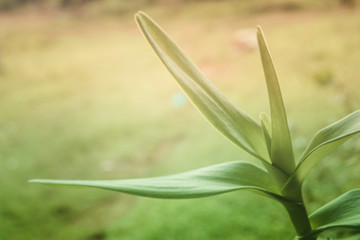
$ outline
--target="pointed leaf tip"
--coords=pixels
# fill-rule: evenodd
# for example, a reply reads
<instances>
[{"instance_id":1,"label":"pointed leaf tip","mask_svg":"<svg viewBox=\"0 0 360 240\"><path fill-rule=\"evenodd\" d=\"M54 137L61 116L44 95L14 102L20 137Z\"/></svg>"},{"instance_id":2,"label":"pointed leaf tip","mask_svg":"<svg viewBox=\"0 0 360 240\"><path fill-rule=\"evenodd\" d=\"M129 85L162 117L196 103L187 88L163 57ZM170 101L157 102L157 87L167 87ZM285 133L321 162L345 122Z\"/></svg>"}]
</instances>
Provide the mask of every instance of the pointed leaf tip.
<instances>
[{"instance_id":1,"label":"pointed leaf tip","mask_svg":"<svg viewBox=\"0 0 360 240\"><path fill-rule=\"evenodd\" d=\"M289 128L285 109L279 84L275 69L273 63L272 58L270 54L264 35L259 25L257 34L260 53L266 81L270 103L272 131L271 154L271 158L273 165L274 165L289 175L291 174L295 167L295 163Z\"/></svg>"},{"instance_id":2,"label":"pointed leaf tip","mask_svg":"<svg viewBox=\"0 0 360 240\"><path fill-rule=\"evenodd\" d=\"M250 190L280 201L284 201L283 197L281 197L269 174L263 169L249 162L236 161L219 164L187 172L173 175L151 178L116 180L90 181L78 180L47 180L35 179L30 181L34 183L49 184L67 186L99 188L137 195L158 198L174 198L179 199L204 197L228 192L243 189Z\"/></svg>"},{"instance_id":3,"label":"pointed leaf tip","mask_svg":"<svg viewBox=\"0 0 360 240\"><path fill-rule=\"evenodd\" d=\"M348 115L334 123L318 131L313 137L311 141L303 153L293 174L292 173L292 177L296 177L302 182L313 167L334 150L350 139L356 135L360 133L360 109Z\"/></svg>"},{"instance_id":4,"label":"pointed leaf tip","mask_svg":"<svg viewBox=\"0 0 360 240\"><path fill-rule=\"evenodd\" d=\"M142 14L143 16L147 14L146 13L142 11L139 11L134 15L137 16L141 17Z\"/></svg>"},{"instance_id":5,"label":"pointed leaf tip","mask_svg":"<svg viewBox=\"0 0 360 240\"><path fill-rule=\"evenodd\" d=\"M148 41L155 52L163 63L192 102L209 122L222 134L235 144L267 164L269 164L269 158L266 145L260 125L244 112L239 109L216 88L207 78L195 64L175 42L170 37L157 23L144 13L140 13L136 19L140 29Z\"/></svg>"}]
</instances>

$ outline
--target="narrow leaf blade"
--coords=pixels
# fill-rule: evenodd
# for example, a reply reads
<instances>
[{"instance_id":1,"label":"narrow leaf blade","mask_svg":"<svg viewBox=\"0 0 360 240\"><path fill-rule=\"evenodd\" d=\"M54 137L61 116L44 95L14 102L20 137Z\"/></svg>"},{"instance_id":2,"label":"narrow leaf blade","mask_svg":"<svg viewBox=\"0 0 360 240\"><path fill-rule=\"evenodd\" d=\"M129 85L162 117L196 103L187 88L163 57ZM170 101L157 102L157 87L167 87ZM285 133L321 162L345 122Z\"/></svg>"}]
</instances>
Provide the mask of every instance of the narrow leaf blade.
<instances>
[{"instance_id":1,"label":"narrow leaf blade","mask_svg":"<svg viewBox=\"0 0 360 240\"><path fill-rule=\"evenodd\" d=\"M198 68L193 62L167 34L149 17L144 13L141 12L136 15L136 20L141 30L153 49L184 91L194 104L204 116L214 127L231 141L251 154L264 161L269 161L269 157L267 151L261 127L249 116L240 110L225 97L207 78Z\"/></svg>"},{"instance_id":2,"label":"narrow leaf blade","mask_svg":"<svg viewBox=\"0 0 360 240\"><path fill-rule=\"evenodd\" d=\"M281 93L276 73L274 67L272 59L269 51L262 31L260 27L258 27L257 37L263 66L266 80L270 103L272 130L271 158L273 165L279 168L284 172L289 174L295 169L295 164L293 150L288 125L287 118Z\"/></svg>"},{"instance_id":3,"label":"narrow leaf blade","mask_svg":"<svg viewBox=\"0 0 360 240\"><path fill-rule=\"evenodd\" d=\"M311 222L313 229L312 234L318 234L326 230L336 228L341 228L360 229L360 189L354 189L344 194L330 202L325 205L311 214L309 218Z\"/></svg>"},{"instance_id":4,"label":"narrow leaf blade","mask_svg":"<svg viewBox=\"0 0 360 240\"><path fill-rule=\"evenodd\" d=\"M315 135L309 144L300 158L299 162L295 171L293 175L296 176L302 182L305 178L311 169L322 159L342 144L360 132L360 110L359 110L320 130Z\"/></svg>"},{"instance_id":5,"label":"narrow leaf blade","mask_svg":"<svg viewBox=\"0 0 360 240\"><path fill-rule=\"evenodd\" d=\"M265 140L269 154L270 156L271 154L271 138L272 134L271 129L271 121L267 114L263 112L263 113L260 114L261 125L264 133Z\"/></svg>"},{"instance_id":6,"label":"narrow leaf blade","mask_svg":"<svg viewBox=\"0 0 360 240\"><path fill-rule=\"evenodd\" d=\"M98 188L122 192L130 194L158 198L172 198L179 199L204 197L224 193L241 189L247 189L278 200L284 200L278 194L277 189L269 175L265 170L249 162L236 161L216 165L187 172L163 177L146 178L119 180L102 180L98 181L70 180L32 180L29 182L38 183L71 186Z\"/></svg>"}]
</instances>

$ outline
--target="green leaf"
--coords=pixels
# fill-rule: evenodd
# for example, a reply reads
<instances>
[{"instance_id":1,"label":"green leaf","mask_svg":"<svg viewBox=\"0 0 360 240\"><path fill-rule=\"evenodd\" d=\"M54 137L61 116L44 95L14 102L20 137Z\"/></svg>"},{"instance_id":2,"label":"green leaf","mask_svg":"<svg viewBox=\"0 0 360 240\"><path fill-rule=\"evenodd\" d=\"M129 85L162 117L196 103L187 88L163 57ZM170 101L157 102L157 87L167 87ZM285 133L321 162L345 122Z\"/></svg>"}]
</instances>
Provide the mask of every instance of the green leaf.
<instances>
[{"instance_id":1,"label":"green leaf","mask_svg":"<svg viewBox=\"0 0 360 240\"><path fill-rule=\"evenodd\" d=\"M280 169L284 172L290 175L295 167L295 163L292 145L288 125L287 118L281 93L278 81L271 56L269 51L262 31L259 25L257 33L259 47L266 80L270 103L271 117L272 129L271 160L274 166Z\"/></svg>"},{"instance_id":2,"label":"green leaf","mask_svg":"<svg viewBox=\"0 0 360 240\"><path fill-rule=\"evenodd\" d=\"M359 229L339 228L332 228L322 232L318 235L316 239L319 240L359 240L360 238L360 231Z\"/></svg>"},{"instance_id":3,"label":"green leaf","mask_svg":"<svg viewBox=\"0 0 360 240\"><path fill-rule=\"evenodd\" d=\"M267 114L263 112L263 113L260 114L261 125L263 130L266 143L269 154L270 156L271 154L271 134L272 136L271 127L271 121Z\"/></svg>"},{"instance_id":4,"label":"green leaf","mask_svg":"<svg viewBox=\"0 0 360 240\"><path fill-rule=\"evenodd\" d=\"M168 176L149 178L144 178L124 180L105 180L97 181L75 180L31 180L30 182L36 183L51 184L67 186L74 186L100 188L122 192L137 195L158 198L174 198L179 199L204 197L242 189L247 189L278 200L285 200L278 194L277 189L269 175L265 170L249 162L235 161L215 165L183 173Z\"/></svg>"},{"instance_id":5,"label":"green leaf","mask_svg":"<svg viewBox=\"0 0 360 240\"><path fill-rule=\"evenodd\" d=\"M310 215L310 221L314 230L311 233L311 235L317 235L322 232L329 229L339 228L360 229L360 189L354 189L344 194L330 202L325 205Z\"/></svg>"},{"instance_id":6,"label":"green leaf","mask_svg":"<svg viewBox=\"0 0 360 240\"><path fill-rule=\"evenodd\" d=\"M360 132L360 111L357 111L322 129L316 133L300 158L299 162L295 171L292 175L297 177L302 183L309 171L322 159L335 149L355 135Z\"/></svg>"},{"instance_id":7,"label":"green leaf","mask_svg":"<svg viewBox=\"0 0 360 240\"><path fill-rule=\"evenodd\" d=\"M193 62L167 34L149 17L145 13L139 12L136 16L136 20L141 30L153 49L187 95L193 103L211 124L220 132L238 146L242 148L251 154L264 161L269 161L269 157L261 128L259 124L229 101L207 78L198 68Z\"/></svg>"},{"instance_id":8,"label":"green leaf","mask_svg":"<svg viewBox=\"0 0 360 240\"><path fill-rule=\"evenodd\" d=\"M266 144L269 155L271 155L272 136L271 121L267 114L263 112L260 115L261 124L263 131ZM287 180L289 176L279 169L270 165L264 165L270 174L274 178L277 183L279 187L282 187Z\"/></svg>"}]
</instances>

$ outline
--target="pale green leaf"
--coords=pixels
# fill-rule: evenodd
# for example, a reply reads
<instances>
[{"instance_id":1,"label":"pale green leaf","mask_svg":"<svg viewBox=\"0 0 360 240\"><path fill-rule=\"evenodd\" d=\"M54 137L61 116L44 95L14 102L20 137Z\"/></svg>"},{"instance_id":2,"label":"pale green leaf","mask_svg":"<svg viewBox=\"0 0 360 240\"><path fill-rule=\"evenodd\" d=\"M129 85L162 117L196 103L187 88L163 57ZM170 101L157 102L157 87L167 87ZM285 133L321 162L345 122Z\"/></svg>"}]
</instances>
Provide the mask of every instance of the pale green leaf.
<instances>
[{"instance_id":1,"label":"pale green leaf","mask_svg":"<svg viewBox=\"0 0 360 240\"><path fill-rule=\"evenodd\" d=\"M272 59L265 40L264 36L260 27L258 27L257 37L265 76L266 80L270 103L272 130L271 155L271 160L274 166L280 169L287 174L291 174L295 167L295 163L292 145L288 125L287 118L281 93L276 73L274 68Z\"/></svg>"},{"instance_id":2,"label":"pale green leaf","mask_svg":"<svg viewBox=\"0 0 360 240\"><path fill-rule=\"evenodd\" d=\"M141 12L136 15L136 20L141 30L153 49L187 95L193 103L213 126L220 132L238 146L242 148L251 154L264 161L270 161L260 125L230 102L206 77L193 62L167 34L150 18L145 14Z\"/></svg>"},{"instance_id":3,"label":"pale green leaf","mask_svg":"<svg viewBox=\"0 0 360 240\"><path fill-rule=\"evenodd\" d=\"M278 200L285 200L278 194L277 189L269 175L265 170L249 162L235 161L215 165L183 173L168 176L149 178L145 178L121 180L102 180L98 181L92 180L88 181L84 180L32 180L29 182L48 184L99 188L117 191L130 194L158 198L175 198L179 199L204 197L223 193L241 189L247 189Z\"/></svg>"},{"instance_id":4,"label":"pale green leaf","mask_svg":"<svg viewBox=\"0 0 360 240\"><path fill-rule=\"evenodd\" d=\"M330 229L343 228L356 229L360 229L360 189L354 189L344 194L330 202L325 205L311 214L309 218L312 225L313 230L310 235L316 235L326 230Z\"/></svg>"},{"instance_id":5,"label":"pale green leaf","mask_svg":"<svg viewBox=\"0 0 360 240\"><path fill-rule=\"evenodd\" d=\"M263 113L260 114L261 125L263 129L265 139L267 147L270 156L271 154L271 134L272 136L271 127L271 121L267 114L263 112Z\"/></svg>"},{"instance_id":6,"label":"pale green leaf","mask_svg":"<svg viewBox=\"0 0 360 240\"><path fill-rule=\"evenodd\" d=\"M265 139L269 155L271 155L272 136L271 121L267 114L263 112L263 113L260 114L261 125L263 129ZM284 185L288 178L288 175L283 172L278 168L274 167L271 165L264 165L270 174L275 180L279 186L280 187Z\"/></svg>"},{"instance_id":7,"label":"pale green leaf","mask_svg":"<svg viewBox=\"0 0 360 240\"><path fill-rule=\"evenodd\" d=\"M322 129L316 133L300 158L299 162L293 176L295 176L302 182L305 178L310 170L322 159L342 144L348 140L356 134L360 132L360 111L357 111Z\"/></svg>"}]
</instances>

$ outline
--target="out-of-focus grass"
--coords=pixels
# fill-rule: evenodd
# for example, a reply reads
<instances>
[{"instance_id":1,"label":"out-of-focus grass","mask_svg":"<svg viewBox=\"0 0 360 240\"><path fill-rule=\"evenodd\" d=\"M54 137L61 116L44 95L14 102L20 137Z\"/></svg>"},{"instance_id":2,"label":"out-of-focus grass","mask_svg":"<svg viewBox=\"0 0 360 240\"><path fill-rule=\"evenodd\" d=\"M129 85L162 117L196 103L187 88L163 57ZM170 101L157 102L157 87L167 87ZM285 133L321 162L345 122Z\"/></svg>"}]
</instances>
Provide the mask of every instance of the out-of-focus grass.
<instances>
[{"instance_id":1,"label":"out-of-focus grass","mask_svg":"<svg viewBox=\"0 0 360 240\"><path fill-rule=\"evenodd\" d=\"M174 106L171 99L179 91L175 83L151 51L131 20L127 18L81 20L61 15L57 17L26 16L2 17L3 26L0 30L1 63L0 80L0 239L230 239L290 239L293 234L285 213L279 205L253 194L241 192L210 198L185 201L141 199L111 192L82 189L57 188L28 184L27 180L33 178L104 179L150 176L179 172L224 161L253 159L230 144L215 132L188 103L180 108ZM166 16L163 9L150 9L154 16L194 59L222 91L242 108L257 119L259 111L268 110L265 84L258 53L235 51L230 42L235 31L261 24L268 38L282 87L297 152L305 147L304 143L318 129L359 107L360 18L358 12L320 12L274 13L226 17L225 13L205 18L193 16L188 21L186 7L177 13L181 21ZM348 189L360 186L359 138L321 162L304 187L316 183L317 187L306 191L311 211Z\"/></svg>"}]
</instances>

